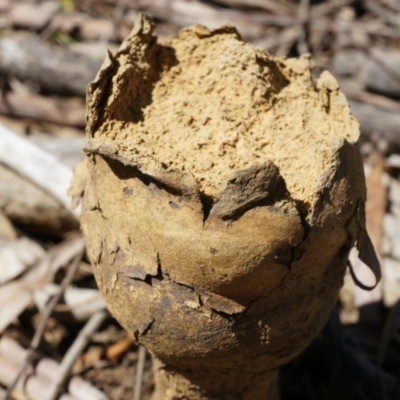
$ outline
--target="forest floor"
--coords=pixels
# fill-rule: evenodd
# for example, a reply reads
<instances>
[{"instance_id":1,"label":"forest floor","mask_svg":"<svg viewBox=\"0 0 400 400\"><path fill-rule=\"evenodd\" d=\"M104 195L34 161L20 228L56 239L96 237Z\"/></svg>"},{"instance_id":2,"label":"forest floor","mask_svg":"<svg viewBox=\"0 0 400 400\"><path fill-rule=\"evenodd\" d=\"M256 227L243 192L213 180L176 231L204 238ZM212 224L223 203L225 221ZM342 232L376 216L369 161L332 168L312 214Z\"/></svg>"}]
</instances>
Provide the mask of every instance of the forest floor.
<instances>
[{"instance_id":1,"label":"forest floor","mask_svg":"<svg viewBox=\"0 0 400 400\"><path fill-rule=\"evenodd\" d=\"M159 41L189 25L201 24L213 28L226 24L235 25L244 39L277 56L294 57L309 52L315 62L315 77L326 68L333 73L348 99L353 114L361 123L360 151L363 155L368 189L367 227L382 266L382 281L373 291L363 291L347 276L337 306L325 328L305 352L282 369L281 388L283 400L323 400L400 399L400 47L400 3L396 0L330 0L324 1L296 0L131 0L0 0L0 336L0 398L43 400L51 390L68 393L64 400L95 399L126 400L150 399L153 383L150 359L105 310L105 304L98 291L85 252L77 214L70 211L65 194L57 194L54 186L70 178L74 166L83 156L86 86L96 76L107 50L114 52L129 33L139 12L144 11L154 18ZM367 268L352 253L351 258L358 279L366 284L374 284ZM43 166L48 171L40 177L41 158L31 158L31 144L44 150ZM145 358L143 378L137 378L138 362ZM139 384L142 396L134 398L134 389Z\"/></svg>"}]
</instances>

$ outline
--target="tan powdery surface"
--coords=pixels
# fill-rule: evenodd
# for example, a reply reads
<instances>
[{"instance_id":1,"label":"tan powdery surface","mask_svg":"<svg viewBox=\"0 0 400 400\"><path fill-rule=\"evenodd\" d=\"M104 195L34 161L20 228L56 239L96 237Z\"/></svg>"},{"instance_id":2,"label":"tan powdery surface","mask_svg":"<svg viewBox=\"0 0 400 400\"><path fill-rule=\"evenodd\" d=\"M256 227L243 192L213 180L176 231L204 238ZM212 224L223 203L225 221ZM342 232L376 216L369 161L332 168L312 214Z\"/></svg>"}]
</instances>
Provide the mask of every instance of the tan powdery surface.
<instances>
[{"instance_id":1,"label":"tan powdery surface","mask_svg":"<svg viewBox=\"0 0 400 400\"><path fill-rule=\"evenodd\" d=\"M153 169L189 171L195 177L202 192L215 197L224 188L227 180L233 171L271 160L277 165L293 198L309 203L319 188L319 177L332 161L338 138L344 138L353 143L357 141L359 133L358 123L351 117L347 103L334 78L325 71L314 85L310 74L311 62L307 57L286 60L272 56L248 43L243 42L233 28L224 28L214 31L198 26L182 30L178 38L173 38L162 45L157 44L151 33L152 28L148 20L144 20L143 25L127 39L115 57L117 68L112 81L114 97L109 98L105 114L94 138L111 139L120 146L121 151L133 155L139 165L150 165Z\"/></svg>"}]
</instances>

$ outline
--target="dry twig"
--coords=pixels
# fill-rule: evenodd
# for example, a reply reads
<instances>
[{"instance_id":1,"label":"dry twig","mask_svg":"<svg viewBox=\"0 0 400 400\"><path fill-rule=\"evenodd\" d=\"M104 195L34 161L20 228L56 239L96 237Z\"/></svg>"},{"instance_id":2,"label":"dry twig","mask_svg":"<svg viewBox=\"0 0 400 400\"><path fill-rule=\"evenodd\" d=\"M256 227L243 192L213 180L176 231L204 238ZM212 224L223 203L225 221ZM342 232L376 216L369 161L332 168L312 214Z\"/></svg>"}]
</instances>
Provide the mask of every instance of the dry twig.
<instances>
[{"instance_id":1,"label":"dry twig","mask_svg":"<svg viewBox=\"0 0 400 400\"><path fill-rule=\"evenodd\" d=\"M64 165L54 156L50 154L21 137L17 135L2 125L0 125L0 140L2 144L0 147L0 162L6 165L28 179L35 183L55 198L68 210L71 202L67 194L67 190L72 177L72 171ZM77 218L79 215L79 211L71 211Z\"/></svg>"},{"instance_id":2,"label":"dry twig","mask_svg":"<svg viewBox=\"0 0 400 400\"><path fill-rule=\"evenodd\" d=\"M138 351L138 359L136 375L134 391L133 398L133 400L140 400L141 398L141 392L143 379L143 375L144 367L146 356L147 351L145 347L140 345Z\"/></svg>"},{"instance_id":3,"label":"dry twig","mask_svg":"<svg viewBox=\"0 0 400 400\"><path fill-rule=\"evenodd\" d=\"M394 13L394 11L381 5L379 1L373 0L365 0L364 5L365 3L365 6L368 10L376 15L387 23L394 26L399 27L400 25L400 14L398 13Z\"/></svg>"},{"instance_id":4,"label":"dry twig","mask_svg":"<svg viewBox=\"0 0 400 400\"><path fill-rule=\"evenodd\" d=\"M52 359L45 357L40 358L35 368L29 368L28 373L24 375L13 392L12 395L15 400L26 400L26 396L33 400L43 400L47 396L50 384L57 378L61 367L59 363ZM0 339L0 383L7 386L11 384L25 361L27 351L11 338L5 336ZM78 376L73 376L70 380L68 386L69 393L64 393L60 396L60 400L87 400L88 398L92 400L105 400L106 396L98 389ZM4 400L4 395L2 398L0 392L0 399Z\"/></svg>"},{"instance_id":5,"label":"dry twig","mask_svg":"<svg viewBox=\"0 0 400 400\"><path fill-rule=\"evenodd\" d=\"M45 96L41 96L33 94L23 94L9 91L0 96L0 113L17 118L33 120L44 121L64 126L69 126L81 128L85 127L85 109L83 101L79 103L63 99L56 99Z\"/></svg>"},{"instance_id":6,"label":"dry twig","mask_svg":"<svg viewBox=\"0 0 400 400\"><path fill-rule=\"evenodd\" d=\"M58 294L53 297L49 303L42 316L38 327L37 328L27 353L24 366L21 369L19 373L12 384L8 387L7 392L6 400L10 399L11 393L16 386L19 380L23 375L33 360L35 353L39 346L40 342L45 330L48 320L56 305L59 301L65 290L71 282L76 271L83 254L82 250L73 260L61 285Z\"/></svg>"},{"instance_id":7,"label":"dry twig","mask_svg":"<svg viewBox=\"0 0 400 400\"><path fill-rule=\"evenodd\" d=\"M305 22L299 25L299 37L297 43L297 49L299 54L309 53L309 47L307 43L307 38L308 22ZM301 0L299 6L298 17L300 21L308 21L310 5L310 0Z\"/></svg>"},{"instance_id":8,"label":"dry twig","mask_svg":"<svg viewBox=\"0 0 400 400\"><path fill-rule=\"evenodd\" d=\"M73 95L85 97L86 91L86 87L90 80L94 78L100 63L82 55L79 55L66 49L51 47L41 40L33 36L13 37L0 38L0 72L2 76L10 77L14 77L22 81L29 81L33 82L42 89L48 92L64 95Z\"/></svg>"},{"instance_id":9,"label":"dry twig","mask_svg":"<svg viewBox=\"0 0 400 400\"><path fill-rule=\"evenodd\" d=\"M53 380L46 400L55 400L62 386L68 377L69 374L74 363L87 345L91 335L98 329L108 315L107 311L105 309L95 312L81 331L76 339L65 355L60 365L60 369L56 379Z\"/></svg>"},{"instance_id":10,"label":"dry twig","mask_svg":"<svg viewBox=\"0 0 400 400\"><path fill-rule=\"evenodd\" d=\"M70 262L71 258L75 257L79 253L83 251L84 243L81 236L77 235L57 245L52 247L38 264L34 266L21 277L0 287L0 304L5 305L1 311L0 316L0 333L28 306L32 299L32 295L35 291L40 290L51 280L58 269Z\"/></svg>"}]
</instances>

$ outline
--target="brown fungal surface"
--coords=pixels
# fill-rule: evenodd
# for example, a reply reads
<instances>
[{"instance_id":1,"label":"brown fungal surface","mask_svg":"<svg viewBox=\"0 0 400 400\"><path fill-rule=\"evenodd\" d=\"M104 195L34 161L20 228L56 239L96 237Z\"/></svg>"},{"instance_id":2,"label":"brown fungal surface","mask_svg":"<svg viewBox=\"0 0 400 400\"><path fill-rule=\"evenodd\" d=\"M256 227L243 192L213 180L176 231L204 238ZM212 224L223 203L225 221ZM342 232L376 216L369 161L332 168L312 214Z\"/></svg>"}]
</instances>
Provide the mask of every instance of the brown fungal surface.
<instances>
[{"instance_id":1,"label":"brown fungal surface","mask_svg":"<svg viewBox=\"0 0 400 400\"><path fill-rule=\"evenodd\" d=\"M96 278L112 312L122 325L157 357L155 399L245 399L278 398L276 386L277 368L300 352L323 326L337 298L344 274L348 253L360 233L364 233L365 186L362 163L357 147L359 128L334 78L325 71L315 83L311 76L312 63L307 57L286 60L272 56L243 41L234 28L224 27L212 31L199 25L182 30L179 37L160 45L152 34L152 22L142 14L134 29L114 57L109 54L95 80L88 88L88 126L85 150L88 156L89 174L85 189L82 225Z\"/></svg>"}]
</instances>

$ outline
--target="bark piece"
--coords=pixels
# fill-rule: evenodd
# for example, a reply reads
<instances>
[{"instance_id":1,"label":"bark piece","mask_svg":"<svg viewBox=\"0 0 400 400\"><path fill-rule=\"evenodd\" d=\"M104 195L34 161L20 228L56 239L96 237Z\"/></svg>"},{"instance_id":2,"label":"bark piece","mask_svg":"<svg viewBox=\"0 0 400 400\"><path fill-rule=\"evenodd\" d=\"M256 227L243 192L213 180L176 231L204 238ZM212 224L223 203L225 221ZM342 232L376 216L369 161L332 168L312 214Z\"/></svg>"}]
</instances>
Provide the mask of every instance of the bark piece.
<instances>
[{"instance_id":1,"label":"bark piece","mask_svg":"<svg viewBox=\"0 0 400 400\"><path fill-rule=\"evenodd\" d=\"M284 197L287 191L286 190L284 181L280 175L277 167L271 162L258 166L253 166L245 170L241 170L234 173L228 180L227 186L219 196L211 211L223 219L232 218L238 214L243 212L255 206L256 204L269 199L272 204L275 198L280 197Z\"/></svg>"}]
</instances>

